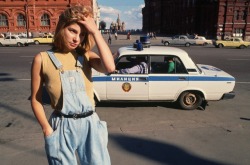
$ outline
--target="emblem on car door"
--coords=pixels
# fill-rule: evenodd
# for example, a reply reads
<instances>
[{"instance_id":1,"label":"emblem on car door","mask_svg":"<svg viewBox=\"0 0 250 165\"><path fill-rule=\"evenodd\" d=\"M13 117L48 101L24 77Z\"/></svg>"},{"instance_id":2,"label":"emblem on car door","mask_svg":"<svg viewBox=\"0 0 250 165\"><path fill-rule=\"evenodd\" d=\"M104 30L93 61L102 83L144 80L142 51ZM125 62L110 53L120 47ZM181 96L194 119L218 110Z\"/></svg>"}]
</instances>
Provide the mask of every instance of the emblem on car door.
<instances>
[{"instance_id":1,"label":"emblem on car door","mask_svg":"<svg viewBox=\"0 0 250 165\"><path fill-rule=\"evenodd\" d=\"M129 92L131 88L131 84L126 82L127 83L123 83L122 85L122 89L126 92Z\"/></svg>"}]
</instances>

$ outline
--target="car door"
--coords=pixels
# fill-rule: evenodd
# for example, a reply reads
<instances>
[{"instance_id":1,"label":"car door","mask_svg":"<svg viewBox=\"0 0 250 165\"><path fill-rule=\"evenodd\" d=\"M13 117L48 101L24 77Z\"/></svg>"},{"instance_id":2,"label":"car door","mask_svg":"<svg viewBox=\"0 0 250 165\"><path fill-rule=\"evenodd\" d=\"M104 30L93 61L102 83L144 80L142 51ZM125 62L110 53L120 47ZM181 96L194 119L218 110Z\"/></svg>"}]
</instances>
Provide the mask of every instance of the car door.
<instances>
[{"instance_id":1,"label":"car door","mask_svg":"<svg viewBox=\"0 0 250 165\"><path fill-rule=\"evenodd\" d=\"M175 45L179 40L179 36L173 36L172 39L172 43L171 44Z\"/></svg>"},{"instance_id":2,"label":"car door","mask_svg":"<svg viewBox=\"0 0 250 165\"><path fill-rule=\"evenodd\" d=\"M148 100L148 76L147 71L144 73L129 74L127 73L116 73L110 74L107 80L107 88L106 86L107 92L107 100ZM128 57L133 57L131 56L125 56L120 58L118 62L116 64L116 69L119 70L133 67L134 64L131 63L134 63L130 61Z\"/></svg>"},{"instance_id":3,"label":"car door","mask_svg":"<svg viewBox=\"0 0 250 165\"><path fill-rule=\"evenodd\" d=\"M236 39L235 37L234 42L232 46L237 47L239 47L241 44L240 40L241 42L241 40L237 38Z\"/></svg>"},{"instance_id":4,"label":"car door","mask_svg":"<svg viewBox=\"0 0 250 165\"><path fill-rule=\"evenodd\" d=\"M179 43L177 44L181 45L185 45L186 41L186 38L182 36L181 36L179 40Z\"/></svg>"},{"instance_id":5,"label":"car door","mask_svg":"<svg viewBox=\"0 0 250 165\"><path fill-rule=\"evenodd\" d=\"M7 36L4 40L4 42L3 43L7 45L9 45L11 42L11 36Z\"/></svg>"},{"instance_id":6,"label":"car door","mask_svg":"<svg viewBox=\"0 0 250 165\"><path fill-rule=\"evenodd\" d=\"M48 36L47 39L46 43L52 43L53 37L54 36Z\"/></svg>"},{"instance_id":7,"label":"car door","mask_svg":"<svg viewBox=\"0 0 250 165\"><path fill-rule=\"evenodd\" d=\"M232 37L229 42L228 40L227 44L226 42L227 45L225 45L231 47L234 46L234 39Z\"/></svg>"},{"instance_id":8,"label":"car door","mask_svg":"<svg viewBox=\"0 0 250 165\"><path fill-rule=\"evenodd\" d=\"M187 87L189 81L189 77L187 72L183 64L179 58L175 56L169 55L155 55L150 57L150 62L149 83L149 100L175 100L179 94L183 89L183 88ZM170 66L166 60L167 59L172 59L172 60L174 64L174 69L172 72L168 73L168 67Z\"/></svg>"},{"instance_id":9,"label":"car door","mask_svg":"<svg viewBox=\"0 0 250 165\"><path fill-rule=\"evenodd\" d=\"M42 39L42 43L48 43L48 36L44 36Z\"/></svg>"}]
</instances>

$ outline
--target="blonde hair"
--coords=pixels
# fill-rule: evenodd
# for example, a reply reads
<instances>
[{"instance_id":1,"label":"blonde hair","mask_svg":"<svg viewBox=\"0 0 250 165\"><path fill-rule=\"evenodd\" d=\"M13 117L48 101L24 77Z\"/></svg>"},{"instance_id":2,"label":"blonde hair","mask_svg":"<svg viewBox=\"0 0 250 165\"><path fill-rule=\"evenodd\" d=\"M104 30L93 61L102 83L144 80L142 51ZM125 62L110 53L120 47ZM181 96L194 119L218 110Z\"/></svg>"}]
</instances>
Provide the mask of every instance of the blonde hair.
<instances>
[{"instance_id":1,"label":"blonde hair","mask_svg":"<svg viewBox=\"0 0 250 165\"><path fill-rule=\"evenodd\" d=\"M64 37L64 28L74 23L78 23L79 20L83 20L82 19L83 16L88 17L88 16L92 17L93 16L93 12L91 8L92 7L84 6L74 6L67 9L59 16L59 20L55 31L53 44L52 45L52 49L56 51L65 51L65 46L66 40ZM92 49L94 45L94 40L92 35L88 33L86 29L84 28L83 28L85 35L83 40L82 42L76 49L77 52L82 54L83 53L87 51Z\"/></svg>"}]
</instances>

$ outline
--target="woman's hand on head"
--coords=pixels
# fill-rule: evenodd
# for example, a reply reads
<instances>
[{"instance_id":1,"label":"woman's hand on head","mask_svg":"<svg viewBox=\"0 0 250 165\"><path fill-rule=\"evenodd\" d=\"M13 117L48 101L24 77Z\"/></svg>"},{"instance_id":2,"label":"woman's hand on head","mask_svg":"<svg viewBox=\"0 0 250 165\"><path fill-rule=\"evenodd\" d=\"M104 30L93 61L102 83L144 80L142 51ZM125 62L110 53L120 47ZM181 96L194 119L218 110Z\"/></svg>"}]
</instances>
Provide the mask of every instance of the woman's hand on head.
<instances>
[{"instance_id":1,"label":"woman's hand on head","mask_svg":"<svg viewBox=\"0 0 250 165\"><path fill-rule=\"evenodd\" d=\"M88 32L92 34L93 36L98 30L98 29L93 18L94 17L89 16L85 17L84 15L82 18L82 20L78 21L80 24L84 25L84 26Z\"/></svg>"}]
</instances>

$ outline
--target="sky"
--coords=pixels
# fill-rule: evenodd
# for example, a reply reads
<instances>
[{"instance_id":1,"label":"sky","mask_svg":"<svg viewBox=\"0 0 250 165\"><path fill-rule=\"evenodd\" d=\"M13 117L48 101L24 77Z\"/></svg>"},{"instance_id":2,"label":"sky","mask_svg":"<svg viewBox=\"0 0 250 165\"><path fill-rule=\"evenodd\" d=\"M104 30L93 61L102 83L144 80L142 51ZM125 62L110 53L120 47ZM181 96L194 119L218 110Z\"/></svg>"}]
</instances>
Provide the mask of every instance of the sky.
<instances>
[{"instance_id":1,"label":"sky","mask_svg":"<svg viewBox=\"0 0 250 165\"><path fill-rule=\"evenodd\" d=\"M119 14L121 22L125 22L125 29L142 29L142 9L145 5L144 0L97 0L98 4L100 8L100 21L102 21L106 22L106 28L109 28L111 23L117 21L118 15Z\"/></svg>"}]
</instances>

